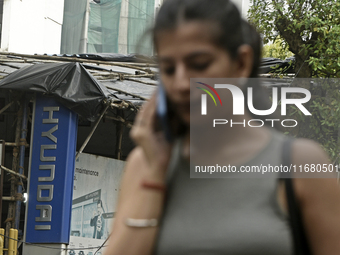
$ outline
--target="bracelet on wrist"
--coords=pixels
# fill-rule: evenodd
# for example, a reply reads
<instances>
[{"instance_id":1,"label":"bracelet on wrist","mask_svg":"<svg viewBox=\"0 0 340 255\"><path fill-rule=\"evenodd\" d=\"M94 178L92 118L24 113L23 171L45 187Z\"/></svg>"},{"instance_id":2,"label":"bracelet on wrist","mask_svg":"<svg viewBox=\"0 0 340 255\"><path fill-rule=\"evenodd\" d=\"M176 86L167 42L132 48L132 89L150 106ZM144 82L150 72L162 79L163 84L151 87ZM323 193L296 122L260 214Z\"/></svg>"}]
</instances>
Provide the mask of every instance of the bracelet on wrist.
<instances>
[{"instance_id":1,"label":"bracelet on wrist","mask_svg":"<svg viewBox=\"0 0 340 255\"><path fill-rule=\"evenodd\" d=\"M158 220L156 219L139 219L127 218L125 222L126 226L133 227L141 228L146 227L154 227L158 226Z\"/></svg>"},{"instance_id":2,"label":"bracelet on wrist","mask_svg":"<svg viewBox=\"0 0 340 255\"><path fill-rule=\"evenodd\" d=\"M152 182L144 180L141 183L141 187L146 189L150 189L164 192L166 191L166 185L161 183Z\"/></svg>"}]
</instances>

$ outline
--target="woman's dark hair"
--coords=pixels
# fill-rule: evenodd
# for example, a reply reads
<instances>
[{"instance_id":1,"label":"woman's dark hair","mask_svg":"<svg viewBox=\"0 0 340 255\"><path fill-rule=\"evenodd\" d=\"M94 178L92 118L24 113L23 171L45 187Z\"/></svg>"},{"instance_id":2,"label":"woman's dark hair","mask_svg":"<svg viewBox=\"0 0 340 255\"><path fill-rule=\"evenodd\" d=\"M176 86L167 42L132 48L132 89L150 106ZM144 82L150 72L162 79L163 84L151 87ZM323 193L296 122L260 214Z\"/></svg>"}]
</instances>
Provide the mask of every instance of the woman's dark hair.
<instances>
[{"instance_id":1,"label":"woman's dark hair","mask_svg":"<svg viewBox=\"0 0 340 255\"><path fill-rule=\"evenodd\" d=\"M242 20L242 29L244 44L248 44L252 48L253 52L253 68L250 77L255 78L258 76L258 73L261 60L262 50L262 42L261 38L259 34L251 24L244 20Z\"/></svg>"},{"instance_id":2,"label":"woman's dark hair","mask_svg":"<svg viewBox=\"0 0 340 255\"><path fill-rule=\"evenodd\" d=\"M253 68L250 77L255 78L257 77L261 60L262 46L262 42L261 38L259 34L252 25L247 22L248 21L242 20L242 29L243 33L244 43L250 45L253 51ZM265 110L271 108L271 103L269 99L269 94L267 90L261 85L259 79L250 79L250 82L247 83L243 90L244 94L248 96L248 87L253 87L253 103L255 108L259 110ZM265 116L261 116L251 113L251 115L257 119L265 120L266 119L279 119L278 114L274 113L270 115ZM283 131L281 126L276 123L273 126L277 129ZM247 110L248 108L247 103L245 106ZM266 121L265 123L269 125Z\"/></svg>"},{"instance_id":3,"label":"woman's dark hair","mask_svg":"<svg viewBox=\"0 0 340 255\"><path fill-rule=\"evenodd\" d=\"M157 37L160 32L176 29L181 23L193 21L210 22L213 27L212 32L214 36L213 41L216 45L225 49L234 60L238 57L238 48L244 44L248 44L253 49L253 64L251 73L249 78L257 78L261 59L261 53L262 45L261 38L253 26L246 21L242 19L240 13L235 5L229 0L165 0L156 18L153 30L153 36L154 44L157 50ZM271 106L268 93L259 83L258 79L251 79L244 88L244 93L246 96L248 87L253 87L253 97L254 107L259 110L267 109ZM259 116L252 114L255 118L264 120L265 119L276 115L266 116ZM246 110L248 108L246 103Z\"/></svg>"},{"instance_id":4,"label":"woman's dark hair","mask_svg":"<svg viewBox=\"0 0 340 255\"><path fill-rule=\"evenodd\" d=\"M261 46L260 37L255 39L254 34L253 34L252 38L248 38L249 31L248 30L253 29L248 23L241 18L240 13L236 6L229 0L166 0L162 6L156 18L155 25L153 31L153 35L154 44L157 49L157 35L161 32L176 29L182 22L197 21L210 22L214 28L212 33L215 34L214 43L223 48L235 59L238 55L238 49L242 44L247 43L245 39L251 40L253 51L255 47L258 54L254 54L254 57L260 57ZM259 62L259 58L254 61L253 70L250 77L257 77L257 73ZM254 44L259 43L258 46Z\"/></svg>"}]
</instances>

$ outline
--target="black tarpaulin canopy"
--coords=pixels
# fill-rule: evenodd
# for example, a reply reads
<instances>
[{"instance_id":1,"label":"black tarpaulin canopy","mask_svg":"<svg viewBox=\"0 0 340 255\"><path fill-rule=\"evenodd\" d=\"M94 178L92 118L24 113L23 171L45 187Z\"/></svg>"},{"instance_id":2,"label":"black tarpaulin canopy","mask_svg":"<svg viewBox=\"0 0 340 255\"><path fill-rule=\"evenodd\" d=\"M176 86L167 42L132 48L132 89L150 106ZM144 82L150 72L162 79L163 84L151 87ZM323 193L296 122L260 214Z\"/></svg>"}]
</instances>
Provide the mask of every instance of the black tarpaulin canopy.
<instances>
[{"instance_id":1,"label":"black tarpaulin canopy","mask_svg":"<svg viewBox=\"0 0 340 255\"><path fill-rule=\"evenodd\" d=\"M101 109L103 100L110 97L109 91L102 85L79 63L75 62L69 63L53 63L37 64L27 67L25 67L9 75L0 82L0 89L12 89L24 91L38 92L55 97L59 101L67 107L77 113L81 116L89 120L94 121Z\"/></svg>"}]
</instances>

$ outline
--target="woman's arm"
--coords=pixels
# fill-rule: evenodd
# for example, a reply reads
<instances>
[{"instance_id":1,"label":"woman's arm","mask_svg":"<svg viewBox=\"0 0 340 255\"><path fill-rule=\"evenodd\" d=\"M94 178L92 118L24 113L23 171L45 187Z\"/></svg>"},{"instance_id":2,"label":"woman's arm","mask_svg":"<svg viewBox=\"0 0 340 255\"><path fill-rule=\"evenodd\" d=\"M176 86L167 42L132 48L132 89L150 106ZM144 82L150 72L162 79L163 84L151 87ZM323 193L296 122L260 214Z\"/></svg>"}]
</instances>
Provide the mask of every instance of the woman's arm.
<instances>
[{"instance_id":1,"label":"woman's arm","mask_svg":"<svg viewBox=\"0 0 340 255\"><path fill-rule=\"evenodd\" d=\"M155 126L156 116L155 112L156 106L156 99L154 96L137 115L134 126L130 133L131 138L136 142L137 146L130 154L127 160L123 177L121 181L121 185L113 228L105 255L132 255L136 254L140 255L152 253L158 227L135 227L127 226L125 222L128 218L137 219L159 219L162 213L165 191L160 189L142 186L143 182L153 183L160 187L165 184L165 179L166 171L170 156L171 146L166 141L163 134L155 131Z\"/></svg>"},{"instance_id":2,"label":"woman's arm","mask_svg":"<svg viewBox=\"0 0 340 255\"><path fill-rule=\"evenodd\" d=\"M146 180L151 182L160 183L164 182L164 176L162 176L161 171L153 172L149 171L148 167L144 158L142 148L136 148L129 156L121 183L121 188L116 211L114 223L108 246L106 249L106 255L123 255L127 254L131 255L136 254L151 254L158 228L159 227L143 227L139 228L126 226L125 222L127 218L140 219L158 219L161 215L164 196L164 192L158 191L159 190L146 189L141 186L142 181Z\"/></svg>"},{"instance_id":3,"label":"woman's arm","mask_svg":"<svg viewBox=\"0 0 340 255\"><path fill-rule=\"evenodd\" d=\"M337 183L336 176L332 175L333 178L298 178L294 179L294 187L297 198L299 202L306 231L306 234L314 255L331 255L340 254L340 188ZM293 145L293 155L292 162L297 165L312 164L325 164L329 165L330 163L323 149L318 145L311 141L303 139L298 139Z\"/></svg>"}]
</instances>

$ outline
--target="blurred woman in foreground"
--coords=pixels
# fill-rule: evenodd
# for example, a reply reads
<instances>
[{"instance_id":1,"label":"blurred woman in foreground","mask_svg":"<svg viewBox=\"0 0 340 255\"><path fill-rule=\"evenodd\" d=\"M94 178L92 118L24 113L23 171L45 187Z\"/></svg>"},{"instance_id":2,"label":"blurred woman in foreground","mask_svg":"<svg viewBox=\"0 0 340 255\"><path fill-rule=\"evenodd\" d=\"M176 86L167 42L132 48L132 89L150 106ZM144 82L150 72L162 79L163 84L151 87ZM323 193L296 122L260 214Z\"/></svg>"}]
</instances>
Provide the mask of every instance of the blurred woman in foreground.
<instances>
[{"instance_id":1,"label":"blurred woman in foreground","mask_svg":"<svg viewBox=\"0 0 340 255\"><path fill-rule=\"evenodd\" d=\"M157 128L156 106L158 100L154 95L137 116L131 135L137 145L128 158L123 179L113 228L106 252L107 255L136 254L259 254L267 255L293 254L292 233L287 221L288 211L284 185L278 181L279 174L269 178L190 179L189 151L190 141L190 78L256 78L260 57L253 45L246 40L247 34L243 32L241 16L233 3L227 0L166 0L160 10L154 26L154 41L159 62L161 78L172 110L174 114L171 125L181 126L182 134L177 136L174 143L169 143ZM248 165L254 162L278 165L282 162L282 151L291 156L291 163L295 165L314 164L329 164L327 157L322 149L312 141L301 139L294 140L290 146L283 148L286 140L285 136L266 127L252 128L247 126L243 128L225 128L214 148L202 148L206 157L215 157L223 160L224 165ZM340 254L340 192L335 179L309 179L295 178L293 182L294 194L301 212L308 243L314 255L331 255ZM232 117L237 121L231 110L226 110L227 119ZM246 112L242 118L247 120L252 119L250 113ZM224 103L231 109L232 101Z\"/></svg>"}]
</instances>

